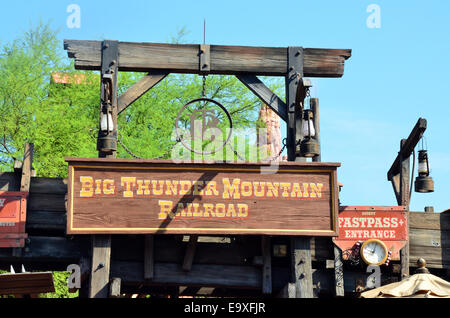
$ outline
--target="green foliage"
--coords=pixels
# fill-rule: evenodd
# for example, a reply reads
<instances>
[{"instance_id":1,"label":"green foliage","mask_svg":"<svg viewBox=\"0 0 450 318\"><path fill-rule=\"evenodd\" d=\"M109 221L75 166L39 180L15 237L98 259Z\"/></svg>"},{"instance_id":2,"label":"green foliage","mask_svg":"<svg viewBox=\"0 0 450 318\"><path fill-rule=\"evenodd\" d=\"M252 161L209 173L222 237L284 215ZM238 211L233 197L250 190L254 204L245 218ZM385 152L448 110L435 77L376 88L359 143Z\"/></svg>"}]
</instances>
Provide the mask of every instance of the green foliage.
<instances>
[{"instance_id":1,"label":"green foliage","mask_svg":"<svg viewBox=\"0 0 450 318\"><path fill-rule=\"evenodd\" d=\"M68 64L55 33L48 26L41 23L36 29L28 32L22 37L3 47L0 52L0 118L0 171L11 171L15 159L22 160L25 141L34 143L34 166L38 176L55 177L67 177L67 166L63 158L68 156L85 157L97 157L96 142L100 98L98 72L82 72L73 70L73 66ZM193 99L201 97L202 91L202 77L197 75L171 74L125 110L118 118L119 134L125 145L140 157L149 158L161 157L170 158L170 150L175 143L173 132L176 116L183 105ZM215 99L224 105L232 116L234 128L249 128L262 126L256 123L261 102L234 76L215 76L211 75L206 78L205 92L207 97ZM120 72L118 82L118 93L123 93L144 75L140 73L128 73ZM82 76L81 84L59 84L51 80L51 74L57 72L64 75L74 83ZM187 32L183 27L171 41L181 43ZM131 158L119 143L116 157L123 158ZM277 89L277 83L271 80L271 88Z\"/></svg>"},{"instance_id":2,"label":"green foliage","mask_svg":"<svg viewBox=\"0 0 450 318\"><path fill-rule=\"evenodd\" d=\"M55 289L55 293L42 293L39 298L77 298L79 292L77 291L74 293L70 293L68 289L67 282L70 273L65 271L57 271L53 272L53 280Z\"/></svg>"}]
</instances>

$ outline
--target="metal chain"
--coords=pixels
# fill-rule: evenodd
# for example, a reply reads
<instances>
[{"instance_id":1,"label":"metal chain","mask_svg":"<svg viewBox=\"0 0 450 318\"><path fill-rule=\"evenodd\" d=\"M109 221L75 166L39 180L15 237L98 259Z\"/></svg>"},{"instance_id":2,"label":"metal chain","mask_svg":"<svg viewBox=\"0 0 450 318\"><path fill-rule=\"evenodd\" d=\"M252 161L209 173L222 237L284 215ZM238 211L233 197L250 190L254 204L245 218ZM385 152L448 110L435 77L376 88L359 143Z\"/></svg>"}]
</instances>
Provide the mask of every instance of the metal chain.
<instances>
[{"instance_id":1,"label":"metal chain","mask_svg":"<svg viewBox=\"0 0 450 318\"><path fill-rule=\"evenodd\" d=\"M139 156L132 152L123 142L121 136L120 138L120 134L118 134L118 139L117 139L119 143L128 154L137 159L146 159L144 158ZM162 155L151 159L161 159L171 152L172 150L175 146L177 144L181 141L180 140L176 140L175 144L165 153Z\"/></svg>"},{"instance_id":2,"label":"metal chain","mask_svg":"<svg viewBox=\"0 0 450 318\"><path fill-rule=\"evenodd\" d=\"M273 161L280 157L282 153L286 147L287 146L286 143L286 139L285 137L282 141L283 146L277 155L272 157L272 158L269 159L269 161Z\"/></svg>"},{"instance_id":3,"label":"metal chain","mask_svg":"<svg viewBox=\"0 0 450 318\"><path fill-rule=\"evenodd\" d=\"M206 77L207 76L203 75L202 84L202 97L204 98L206 95Z\"/></svg>"}]
</instances>

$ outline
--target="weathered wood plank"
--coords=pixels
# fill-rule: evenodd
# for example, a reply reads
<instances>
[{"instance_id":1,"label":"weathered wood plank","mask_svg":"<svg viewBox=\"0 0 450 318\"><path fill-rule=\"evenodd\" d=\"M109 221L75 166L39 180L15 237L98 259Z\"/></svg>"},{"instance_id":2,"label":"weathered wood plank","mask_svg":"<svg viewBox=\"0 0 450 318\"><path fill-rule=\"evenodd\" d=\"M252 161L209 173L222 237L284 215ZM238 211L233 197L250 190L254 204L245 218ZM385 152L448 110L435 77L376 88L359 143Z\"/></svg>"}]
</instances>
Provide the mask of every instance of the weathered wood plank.
<instances>
[{"instance_id":1,"label":"weathered wood plank","mask_svg":"<svg viewBox=\"0 0 450 318\"><path fill-rule=\"evenodd\" d=\"M413 150L419 141L427 127L427 121L423 118L419 118L419 119L408 137L402 145L401 150L397 156L387 174L388 180L391 180L393 176L401 172L401 163L405 158L409 158Z\"/></svg>"},{"instance_id":2,"label":"weathered wood plank","mask_svg":"<svg viewBox=\"0 0 450 318\"><path fill-rule=\"evenodd\" d=\"M59 268L60 265L56 266L57 263L69 264L78 262L80 258L88 253L89 240L87 237L79 236L72 239L61 237L35 236L29 236L29 242L23 252L20 260L23 262L46 262L49 268L46 270L52 270L54 265ZM0 249L0 262L7 262L15 260L11 255L9 249Z\"/></svg>"},{"instance_id":3,"label":"weathered wood plank","mask_svg":"<svg viewBox=\"0 0 450 318\"><path fill-rule=\"evenodd\" d=\"M131 87L124 93L118 97L117 105L118 109L118 115L149 90L157 84L169 74L165 72L152 72L145 76L136 83Z\"/></svg>"},{"instance_id":4,"label":"weathered wood plank","mask_svg":"<svg viewBox=\"0 0 450 318\"><path fill-rule=\"evenodd\" d=\"M109 298L120 298L121 294L121 279L119 278L112 278L110 284Z\"/></svg>"},{"instance_id":5,"label":"weathered wood plank","mask_svg":"<svg viewBox=\"0 0 450 318\"><path fill-rule=\"evenodd\" d=\"M450 247L442 248L426 248L421 246L417 246L411 245L410 248L410 266L417 266L416 261L417 263L418 258L424 258L427 263L427 267L432 268L446 268L450 267Z\"/></svg>"},{"instance_id":6,"label":"weathered wood plank","mask_svg":"<svg viewBox=\"0 0 450 318\"><path fill-rule=\"evenodd\" d=\"M147 72L158 69L176 73L200 73L199 66L199 45L119 42L119 71ZM256 75L267 75L284 76L287 72L287 47L257 47L210 45L210 74L225 74L252 73ZM310 49L305 48L304 77L341 77L344 72L344 63L351 55L351 50L335 49ZM68 51L69 58L75 58L75 69L99 70L101 63L101 41L64 40L64 49Z\"/></svg>"},{"instance_id":7,"label":"weathered wood plank","mask_svg":"<svg viewBox=\"0 0 450 318\"><path fill-rule=\"evenodd\" d=\"M275 94L261 81L254 75L250 74L244 74L235 76L250 90L267 105L282 119L287 122L287 109L286 104Z\"/></svg>"},{"instance_id":8,"label":"weathered wood plank","mask_svg":"<svg viewBox=\"0 0 450 318\"><path fill-rule=\"evenodd\" d=\"M20 189L20 180L17 175L16 173L10 172L1 172L0 175L0 191L19 191Z\"/></svg>"},{"instance_id":9,"label":"weathered wood plank","mask_svg":"<svg viewBox=\"0 0 450 318\"><path fill-rule=\"evenodd\" d=\"M110 261L111 251L111 235L92 235L92 259L91 276L89 292L89 298L107 298L109 290Z\"/></svg>"},{"instance_id":10,"label":"weathered wood plank","mask_svg":"<svg viewBox=\"0 0 450 318\"><path fill-rule=\"evenodd\" d=\"M29 192L30 188L31 171L32 169L33 154L34 144L32 143L26 143L25 146L24 157L22 166L21 187L21 191Z\"/></svg>"},{"instance_id":11,"label":"weathered wood plank","mask_svg":"<svg viewBox=\"0 0 450 318\"><path fill-rule=\"evenodd\" d=\"M154 236L152 235L145 235L144 240L144 279L149 280L153 279L154 273Z\"/></svg>"},{"instance_id":12,"label":"weathered wood plank","mask_svg":"<svg viewBox=\"0 0 450 318\"><path fill-rule=\"evenodd\" d=\"M263 262L262 273L262 290L263 294L272 294L272 269L271 240L269 236L261 236L261 245Z\"/></svg>"},{"instance_id":13,"label":"weathered wood plank","mask_svg":"<svg viewBox=\"0 0 450 318\"><path fill-rule=\"evenodd\" d=\"M187 245L184 257L182 268L185 271L190 271L192 267L193 261L194 258L197 245L198 235L191 235L189 239L188 245Z\"/></svg>"},{"instance_id":14,"label":"weathered wood plank","mask_svg":"<svg viewBox=\"0 0 450 318\"><path fill-rule=\"evenodd\" d=\"M33 177L31 179L30 192L34 194L56 194L65 195L67 192L67 179L57 178Z\"/></svg>"},{"instance_id":15,"label":"weathered wood plank","mask_svg":"<svg viewBox=\"0 0 450 318\"><path fill-rule=\"evenodd\" d=\"M420 229L441 230L450 231L450 214L442 213L433 213L415 212L411 212L409 220L410 224L410 229Z\"/></svg>"},{"instance_id":16,"label":"weathered wood plank","mask_svg":"<svg viewBox=\"0 0 450 318\"><path fill-rule=\"evenodd\" d=\"M181 286L225 287L240 287L256 289L261 287L261 270L255 267L247 266L213 265L194 264L189 272L183 271L181 264L165 263L155 263L154 272L154 277L151 283L146 284L169 284ZM143 283L143 266L141 262L122 262L113 261L111 265L111 275L115 277L120 277L123 284L128 283Z\"/></svg>"},{"instance_id":17,"label":"weathered wood plank","mask_svg":"<svg viewBox=\"0 0 450 318\"><path fill-rule=\"evenodd\" d=\"M64 233L66 226L66 216L64 211L41 211L29 210L27 214L26 228L26 232L28 233L32 232L40 235L44 235L45 233L50 231Z\"/></svg>"},{"instance_id":18,"label":"weathered wood plank","mask_svg":"<svg viewBox=\"0 0 450 318\"><path fill-rule=\"evenodd\" d=\"M296 298L313 298L312 275L311 253L310 250L310 238L306 237L302 238L298 237L293 237L291 241L292 251L293 272L294 276L294 280L296 287Z\"/></svg>"},{"instance_id":19,"label":"weathered wood plank","mask_svg":"<svg viewBox=\"0 0 450 318\"><path fill-rule=\"evenodd\" d=\"M28 200L28 207L27 205L28 210L49 211L66 211L66 205L65 196L60 194L44 194L36 193L38 194L30 193Z\"/></svg>"},{"instance_id":20,"label":"weathered wood plank","mask_svg":"<svg viewBox=\"0 0 450 318\"><path fill-rule=\"evenodd\" d=\"M450 247L450 231L431 230L423 229L414 229L410 231L410 245L426 247Z\"/></svg>"},{"instance_id":21,"label":"weathered wood plank","mask_svg":"<svg viewBox=\"0 0 450 318\"><path fill-rule=\"evenodd\" d=\"M338 246L334 245L334 280L335 284L334 289L334 295L338 297L343 297L344 295L344 267L342 259L342 252Z\"/></svg>"}]
</instances>

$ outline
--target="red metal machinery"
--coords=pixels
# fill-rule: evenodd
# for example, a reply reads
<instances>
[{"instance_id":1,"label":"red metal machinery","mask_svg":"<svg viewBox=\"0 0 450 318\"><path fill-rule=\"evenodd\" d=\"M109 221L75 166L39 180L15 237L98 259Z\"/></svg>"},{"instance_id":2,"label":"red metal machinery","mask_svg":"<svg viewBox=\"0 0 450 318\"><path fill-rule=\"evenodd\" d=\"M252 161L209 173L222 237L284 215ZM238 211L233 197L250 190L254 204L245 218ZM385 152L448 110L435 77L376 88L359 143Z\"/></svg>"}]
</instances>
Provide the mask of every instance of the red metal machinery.
<instances>
[{"instance_id":1,"label":"red metal machinery","mask_svg":"<svg viewBox=\"0 0 450 318\"><path fill-rule=\"evenodd\" d=\"M0 247L24 247L25 243L25 239L29 236L25 232L26 212L28 192L14 191L0 191Z\"/></svg>"}]
</instances>

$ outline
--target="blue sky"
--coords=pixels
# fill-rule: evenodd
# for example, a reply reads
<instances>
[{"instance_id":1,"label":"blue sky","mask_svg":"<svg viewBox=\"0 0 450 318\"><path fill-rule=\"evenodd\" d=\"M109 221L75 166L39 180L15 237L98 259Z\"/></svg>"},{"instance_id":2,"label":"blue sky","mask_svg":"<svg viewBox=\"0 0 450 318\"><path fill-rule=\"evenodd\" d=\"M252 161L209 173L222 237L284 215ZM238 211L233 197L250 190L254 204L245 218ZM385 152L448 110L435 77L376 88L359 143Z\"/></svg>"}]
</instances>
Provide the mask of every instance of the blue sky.
<instances>
[{"instance_id":1,"label":"blue sky","mask_svg":"<svg viewBox=\"0 0 450 318\"><path fill-rule=\"evenodd\" d=\"M450 1L443 0L417 1L354 0L348 1L302 1L242 1L229 0L225 1L118 1L50 0L32 1L17 0L3 2L0 24L0 40L3 44L17 37L41 20L50 21L53 28L60 28L61 48L65 39L101 40L105 38L123 41L152 42L166 42L184 26L189 32L185 40L190 43L201 43L203 39L203 18L207 24L206 43L211 44L262 46L297 46L323 48L352 48L352 57L346 62L344 77L336 79L313 79L312 95L319 98L321 123L322 161L342 163L338 171L338 179L344 186L341 195L341 203L347 205L396 205L391 183L387 181L386 174L397 154L401 138L406 138L420 116L429 121L426 133L432 176L435 183L435 192L427 194L412 193L411 210L422 211L425 206L434 206L438 212L450 208L450 58ZM81 7L81 28L67 28L66 19L70 14L65 11L71 3ZM381 28L368 28L366 21L370 14L366 9L371 3L380 7Z\"/></svg>"}]
</instances>

